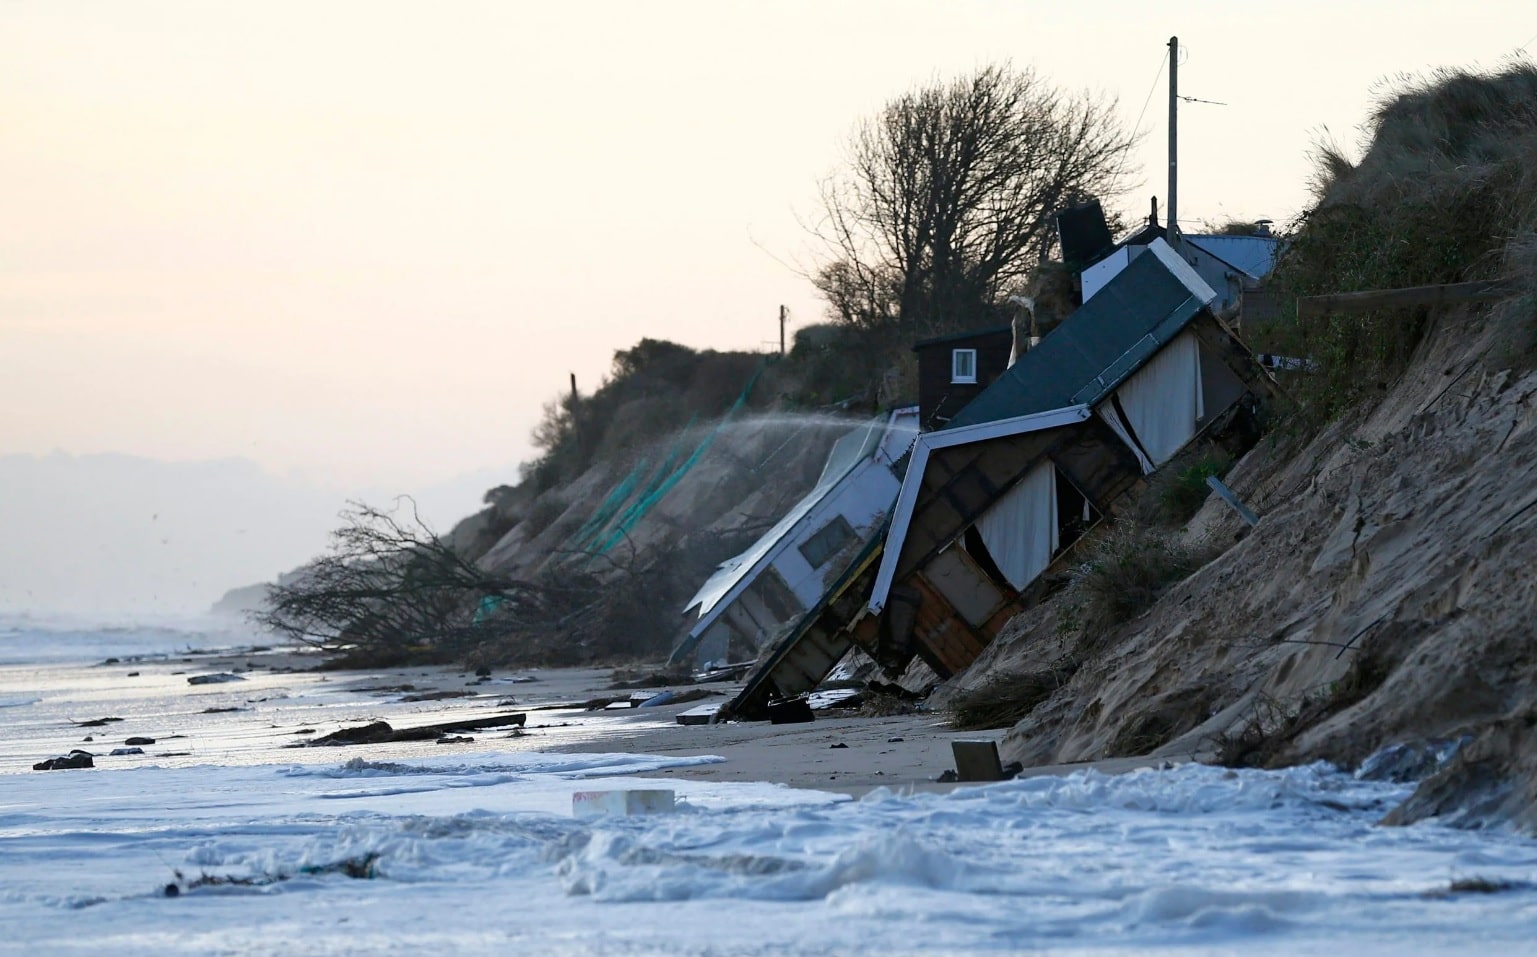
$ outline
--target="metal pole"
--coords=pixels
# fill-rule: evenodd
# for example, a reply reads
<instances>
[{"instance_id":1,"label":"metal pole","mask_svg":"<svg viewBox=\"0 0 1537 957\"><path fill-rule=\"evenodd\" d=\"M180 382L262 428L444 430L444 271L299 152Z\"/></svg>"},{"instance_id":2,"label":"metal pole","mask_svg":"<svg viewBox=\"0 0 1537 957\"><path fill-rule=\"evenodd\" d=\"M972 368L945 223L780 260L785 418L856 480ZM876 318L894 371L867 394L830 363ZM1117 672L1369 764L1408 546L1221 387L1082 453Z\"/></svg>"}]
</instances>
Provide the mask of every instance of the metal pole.
<instances>
[{"instance_id":1,"label":"metal pole","mask_svg":"<svg viewBox=\"0 0 1537 957\"><path fill-rule=\"evenodd\" d=\"M1168 122L1168 187L1166 207L1167 211L1167 231L1171 240L1177 231L1177 122L1178 92L1177 75L1179 50L1177 35L1169 39L1169 99Z\"/></svg>"}]
</instances>

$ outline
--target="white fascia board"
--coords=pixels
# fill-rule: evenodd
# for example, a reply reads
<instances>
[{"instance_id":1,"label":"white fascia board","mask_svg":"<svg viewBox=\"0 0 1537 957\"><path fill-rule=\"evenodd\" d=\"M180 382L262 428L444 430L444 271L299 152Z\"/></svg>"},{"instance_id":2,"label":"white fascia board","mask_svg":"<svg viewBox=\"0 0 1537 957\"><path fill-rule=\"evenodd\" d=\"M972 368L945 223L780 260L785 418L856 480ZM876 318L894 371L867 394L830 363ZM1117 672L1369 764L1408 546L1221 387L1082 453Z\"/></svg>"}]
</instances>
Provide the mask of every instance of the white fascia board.
<instances>
[{"instance_id":1,"label":"white fascia board","mask_svg":"<svg viewBox=\"0 0 1537 957\"><path fill-rule=\"evenodd\" d=\"M883 609L890 591L905 539L922 485L930 451L1060 427L1083 422L1092 416L1092 409L1085 404L1060 409L921 434L916 440L894 511L868 608L872 614L879 614Z\"/></svg>"},{"instance_id":2,"label":"white fascia board","mask_svg":"<svg viewBox=\"0 0 1537 957\"><path fill-rule=\"evenodd\" d=\"M866 458L859 461L835 483L791 526L742 574L741 578L702 615L688 634L692 637L701 636L741 595L765 569L769 567L793 544L804 542L806 529L820 526L809 521L824 514L823 506L836 500L855 480L872 466L872 459Z\"/></svg>"},{"instance_id":3,"label":"white fascia board","mask_svg":"<svg viewBox=\"0 0 1537 957\"><path fill-rule=\"evenodd\" d=\"M1163 238L1156 238L1147 247L1174 276L1179 279L1204 306L1210 307L1217 299L1218 295L1183 257L1178 254Z\"/></svg>"}]
</instances>

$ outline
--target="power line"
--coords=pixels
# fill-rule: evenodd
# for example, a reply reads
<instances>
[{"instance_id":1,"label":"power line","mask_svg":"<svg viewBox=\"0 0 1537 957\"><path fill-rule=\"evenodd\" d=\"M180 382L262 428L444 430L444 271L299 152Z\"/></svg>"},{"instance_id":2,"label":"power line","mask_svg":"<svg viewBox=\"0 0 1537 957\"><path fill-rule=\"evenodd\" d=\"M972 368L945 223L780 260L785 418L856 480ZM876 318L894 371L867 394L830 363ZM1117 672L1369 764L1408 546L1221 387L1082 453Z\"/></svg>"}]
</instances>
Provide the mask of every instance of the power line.
<instances>
[{"instance_id":1,"label":"power line","mask_svg":"<svg viewBox=\"0 0 1537 957\"><path fill-rule=\"evenodd\" d=\"M1178 99L1185 102L1222 106L1229 106L1229 104L1224 102L1214 101L1188 96L1180 95Z\"/></svg>"},{"instance_id":2,"label":"power line","mask_svg":"<svg viewBox=\"0 0 1537 957\"><path fill-rule=\"evenodd\" d=\"M1140 133L1143 119L1153 96L1168 60L1168 52L1166 48L1156 72L1133 130Z\"/></svg>"},{"instance_id":3,"label":"power line","mask_svg":"<svg viewBox=\"0 0 1537 957\"><path fill-rule=\"evenodd\" d=\"M1147 96L1133 128L1133 135L1140 137L1142 130L1142 122L1168 60L1168 51L1166 47L1154 78L1149 88ZM1127 158L1127 154L1123 153L1121 160L1115 175L1115 179L1119 180L1124 172Z\"/></svg>"}]
</instances>

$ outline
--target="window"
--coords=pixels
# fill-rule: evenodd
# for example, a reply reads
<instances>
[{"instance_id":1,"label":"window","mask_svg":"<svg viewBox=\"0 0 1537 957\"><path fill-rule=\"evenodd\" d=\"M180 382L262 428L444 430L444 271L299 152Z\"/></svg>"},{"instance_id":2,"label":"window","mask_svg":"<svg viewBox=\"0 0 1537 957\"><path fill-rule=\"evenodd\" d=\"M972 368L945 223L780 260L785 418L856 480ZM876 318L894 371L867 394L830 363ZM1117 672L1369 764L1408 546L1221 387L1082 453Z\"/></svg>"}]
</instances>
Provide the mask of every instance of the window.
<instances>
[{"instance_id":1,"label":"window","mask_svg":"<svg viewBox=\"0 0 1537 957\"><path fill-rule=\"evenodd\" d=\"M952 353L952 383L977 383L976 359L977 353L975 349L954 349Z\"/></svg>"},{"instance_id":2,"label":"window","mask_svg":"<svg viewBox=\"0 0 1537 957\"><path fill-rule=\"evenodd\" d=\"M799 546L800 552L814 569L822 566L855 537L854 530L841 515L836 517Z\"/></svg>"}]
</instances>

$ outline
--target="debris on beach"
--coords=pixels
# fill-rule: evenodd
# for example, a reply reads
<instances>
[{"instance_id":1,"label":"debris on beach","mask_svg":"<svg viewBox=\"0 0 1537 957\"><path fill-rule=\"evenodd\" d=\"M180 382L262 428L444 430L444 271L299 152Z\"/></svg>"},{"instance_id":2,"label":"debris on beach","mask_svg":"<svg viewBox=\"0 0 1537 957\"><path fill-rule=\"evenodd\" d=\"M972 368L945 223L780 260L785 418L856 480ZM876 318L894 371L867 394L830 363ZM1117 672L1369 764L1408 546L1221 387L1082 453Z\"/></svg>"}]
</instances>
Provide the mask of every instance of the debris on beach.
<instances>
[{"instance_id":1,"label":"debris on beach","mask_svg":"<svg viewBox=\"0 0 1537 957\"><path fill-rule=\"evenodd\" d=\"M94 768L94 754L78 749L70 751L68 755L55 757L33 765L33 770L41 771L89 768Z\"/></svg>"},{"instance_id":2,"label":"debris on beach","mask_svg":"<svg viewBox=\"0 0 1537 957\"><path fill-rule=\"evenodd\" d=\"M475 692L460 690L440 690L409 694L399 699L403 703L412 703L436 701L456 698L475 697Z\"/></svg>"},{"instance_id":3,"label":"debris on beach","mask_svg":"<svg viewBox=\"0 0 1537 957\"><path fill-rule=\"evenodd\" d=\"M121 717L110 716L91 720L73 722L78 727L102 727L110 723L121 722L125 720Z\"/></svg>"},{"instance_id":4,"label":"debris on beach","mask_svg":"<svg viewBox=\"0 0 1537 957\"><path fill-rule=\"evenodd\" d=\"M620 670L612 674L608 690L622 690L664 688L677 685L686 685L694 683L694 678L685 670L665 670L653 672L639 672Z\"/></svg>"},{"instance_id":5,"label":"debris on beach","mask_svg":"<svg viewBox=\"0 0 1537 957\"><path fill-rule=\"evenodd\" d=\"M226 672L187 677L188 685L204 685L236 682L246 680L242 676Z\"/></svg>"},{"instance_id":6,"label":"debris on beach","mask_svg":"<svg viewBox=\"0 0 1537 957\"><path fill-rule=\"evenodd\" d=\"M323 746L340 746L411 741L437 740L455 733L510 726L523 726L526 721L526 713L516 712L408 728L396 729L383 720L365 725L347 728L304 742L298 742L289 746L298 747Z\"/></svg>"},{"instance_id":7,"label":"debris on beach","mask_svg":"<svg viewBox=\"0 0 1537 957\"><path fill-rule=\"evenodd\" d=\"M335 874L358 880L373 879L378 876L376 865L380 855L376 851L322 865L311 865L300 867L296 873L279 872L265 875L247 876L218 875L205 872L189 880L178 870L173 871L175 880L163 886L160 893L167 898L178 898L183 892L208 887L248 887L259 888L290 880L296 876L319 876Z\"/></svg>"}]
</instances>

